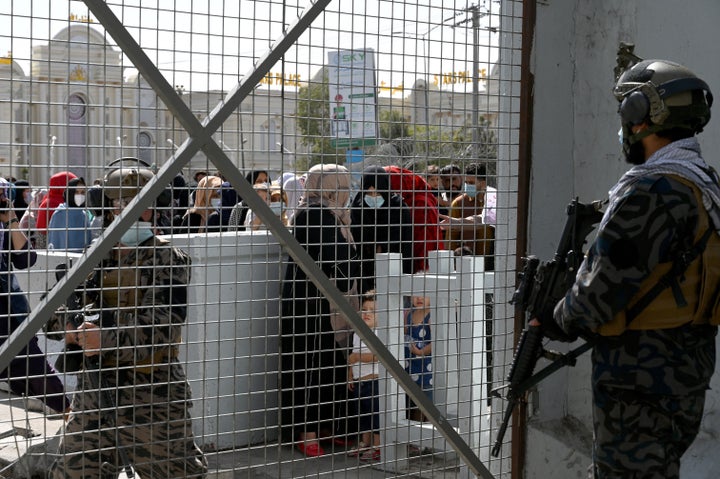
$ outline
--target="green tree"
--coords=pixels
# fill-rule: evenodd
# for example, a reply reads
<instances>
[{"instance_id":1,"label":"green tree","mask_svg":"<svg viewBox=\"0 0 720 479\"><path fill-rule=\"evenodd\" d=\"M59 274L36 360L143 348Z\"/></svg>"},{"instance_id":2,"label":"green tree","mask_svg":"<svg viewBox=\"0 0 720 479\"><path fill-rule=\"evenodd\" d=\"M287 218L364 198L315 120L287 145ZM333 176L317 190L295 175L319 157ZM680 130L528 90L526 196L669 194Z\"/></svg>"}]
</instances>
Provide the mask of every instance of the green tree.
<instances>
[{"instance_id":1,"label":"green tree","mask_svg":"<svg viewBox=\"0 0 720 479\"><path fill-rule=\"evenodd\" d=\"M410 126L402 112L397 110L388 109L379 111L379 130L381 138L389 140L397 138L402 138L410 136Z\"/></svg>"},{"instance_id":2,"label":"green tree","mask_svg":"<svg viewBox=\"0 0 720 479\"><path fill-rule=\"evenodd\" d=\"M312 81L298 90L298 102L295 117L297 127L301 134L301 143L307 147L307 156L297 158L295 165L298 170L307 169L316 164L325 163L344 163L344 150L337 150L331 146L328 82L327 72L323 71L321 81Z\"/></svg>"}]
</instances>

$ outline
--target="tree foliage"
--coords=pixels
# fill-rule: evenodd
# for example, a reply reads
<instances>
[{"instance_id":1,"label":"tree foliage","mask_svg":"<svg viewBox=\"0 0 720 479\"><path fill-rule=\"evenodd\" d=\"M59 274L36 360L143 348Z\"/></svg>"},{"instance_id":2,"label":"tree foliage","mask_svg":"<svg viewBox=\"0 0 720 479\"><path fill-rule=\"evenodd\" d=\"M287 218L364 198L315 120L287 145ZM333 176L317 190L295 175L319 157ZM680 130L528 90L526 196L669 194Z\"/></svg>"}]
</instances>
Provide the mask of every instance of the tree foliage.
<instances>
[{"instance_id":1,"label":"tree foliage","mask_svg":"<svg viewBox=\"0 0 720 479\"><path fill-rule=\"evenodd\" d=\"M497 137L489 121L481 116L479 120L478 145L473 145L473 126L467 123L460 127L452 128L444 126L412 126L404 116L401 110L381 108L378 115L380 137L377 146L366 148L367 158L372 158L378 161L391 161L397 164L422 169L429 164L436 164L440 166L450 163L464 164L476 161L487 162L489 172L494 171L497 154ZM331 144L331 121L327 72L324 70L321 81L312 81L298 90L298 102L296 114L296 125L301 135L301 143L306 147L307 155L296 160L296 169L306 169L315 164L322 163L345 163L344 150L335 149Z\"/></svg>"},{"instance_id":2,"label":"tree foliage","mask_svg":"<svg viewBox=\"0 0 720 479\"><path fill-rule=\"evenodd\" d=\"M328 82L327 72L323 72L321 81L312 81L298 90L298 102L295 117L297 127L301 135L301 143L306 147L307 155L296 160L296 168L300 170L307 169L316 164L325 163L344 163L344 158L342 150L338 150L331 146L330 139L331 139Z\"/></svg>"}]
</instances>

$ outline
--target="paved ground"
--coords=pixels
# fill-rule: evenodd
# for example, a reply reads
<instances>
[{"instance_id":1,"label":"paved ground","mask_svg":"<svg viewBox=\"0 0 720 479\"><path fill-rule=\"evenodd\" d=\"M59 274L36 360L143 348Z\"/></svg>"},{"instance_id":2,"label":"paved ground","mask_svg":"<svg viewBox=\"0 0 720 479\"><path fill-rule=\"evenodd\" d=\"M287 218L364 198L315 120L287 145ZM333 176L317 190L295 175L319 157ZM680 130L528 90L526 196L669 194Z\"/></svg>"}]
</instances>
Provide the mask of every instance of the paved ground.
<instances>
[{"instance_id":1,"label":"paved ground","mask_svg":"<svg viewBox=\"0 0 720 479\"><path fill-rule=\"evenodd\" d=\"M376 479L398 477L456 479L458 461L453 454L427 454L410 460L409 467L401 472L388 472L381 470L377 464L362 463L356 458L347 458L345 446L324 445L328 453L320 458L306 458L289 447L281 447L275 444L217 452L207 453L210 469L209 479L254 478L258 479L310 477ZM13 396L1 390L4 384L0 382L0 479L42 478L49 467L50 458L44 453L57 448L57 434L63 424L62 417L44 414L42 402Z\"/></svg>"}]
</instances>

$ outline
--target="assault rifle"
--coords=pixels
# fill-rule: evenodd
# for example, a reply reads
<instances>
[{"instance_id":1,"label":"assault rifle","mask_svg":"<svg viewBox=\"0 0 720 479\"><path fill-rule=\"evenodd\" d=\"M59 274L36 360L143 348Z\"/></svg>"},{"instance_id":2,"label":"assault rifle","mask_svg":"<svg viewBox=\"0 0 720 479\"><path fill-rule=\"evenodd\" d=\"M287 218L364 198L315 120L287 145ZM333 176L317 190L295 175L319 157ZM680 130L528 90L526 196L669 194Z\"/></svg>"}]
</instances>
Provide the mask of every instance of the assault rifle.
<instances>
[{"instance_id":1,"label":"assault rifle","mask_svg":"<svg viewBox=\"0 0 720 479\"><path fill-rule=\"evenodd\" d=\"M519 276L519 284L510 302L524 312L526 323L534 318L551 317L555 306L572 285L584 255L582 251L586 238L602 217L600 201L584 204L575 199L567 207L567 220L563 230L559 245L553 259L547 262L542 262L535 256L523 257L523 269ZM508 389L505 397L509 402L491 454L494 458L499 455L503 438L514 410L529 389L562 367L575 365L576 358L592 347L588 342L565 354L545 350L542 344L543 332L540 326L527 325L520 337L507 380L507 384L492 391L492 395L500 398L499 389ZM554 362L533 376L537 361L542 357Z\"/></svg>"}]
</instances>

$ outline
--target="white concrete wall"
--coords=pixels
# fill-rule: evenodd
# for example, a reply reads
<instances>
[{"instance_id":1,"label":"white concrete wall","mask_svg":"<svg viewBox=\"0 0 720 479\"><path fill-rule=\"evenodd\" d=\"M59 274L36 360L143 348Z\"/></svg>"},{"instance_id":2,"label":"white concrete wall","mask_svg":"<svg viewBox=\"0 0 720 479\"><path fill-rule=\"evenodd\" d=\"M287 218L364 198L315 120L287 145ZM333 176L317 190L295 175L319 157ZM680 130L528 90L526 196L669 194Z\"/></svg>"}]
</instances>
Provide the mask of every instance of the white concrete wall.
<instances>
[{"instance_id":1,"label":"white concrete wall","mask_svg":"<svg viewBox=\"0 0 720 479\"><path fill-rule=\"evenodd\" d=\"M670 0L603 1L576 0L567 2L537 1L537 22L533 48L534 100L529 250L545 259L552 256L564 220L564 207L574 197L589 201L606 197L608 190L628 167L622 159L617 139L618 128L617 105L611 93L617 48L620 41L634 42L636 54L644 58L664 58L684 64L707 82L716 96L720 96L720 46L715 32L720 16L720 3L715 0L695 0L687 3ZM589 367L586 356L575 369L565 369L539 386L538 408L531 423L540 426L530 430L530 450L527 460L526 477L582 477L589 460L569 452L576 448L580 454L589 447L587 441L591 425ZM702 432L692 450L687 453L683 466L684 477L703 478L717 476L708 469L717 461L709 450L710 438L720 435L720 393L710 390ZM714 118L700 137L705 159L716 168L720 167L720 114L716 103ZM559 459L561 474L554 474L547 465ZM538 438L543 438L543 447L531 447ZM717 373L713 381L716 390L720 385L720 379Z\"/></svg>"}]
</instances>

